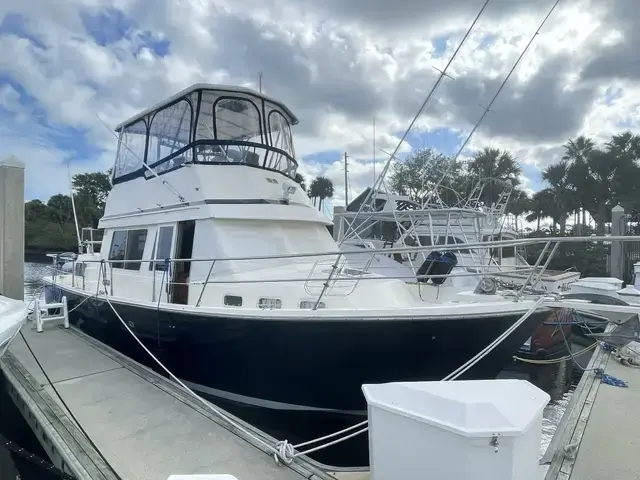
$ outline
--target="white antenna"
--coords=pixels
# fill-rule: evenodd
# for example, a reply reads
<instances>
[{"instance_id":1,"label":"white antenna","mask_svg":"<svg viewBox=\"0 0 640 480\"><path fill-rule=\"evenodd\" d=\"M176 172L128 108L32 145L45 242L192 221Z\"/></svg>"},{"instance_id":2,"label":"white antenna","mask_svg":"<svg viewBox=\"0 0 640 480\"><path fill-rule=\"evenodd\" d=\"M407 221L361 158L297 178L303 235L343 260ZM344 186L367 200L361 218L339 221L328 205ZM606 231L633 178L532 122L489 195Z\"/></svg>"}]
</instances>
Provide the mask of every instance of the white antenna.
<instances>
[{"instance_id":1,"label":"white antenna","mask_svg":"<svg viewBox=\"0 0 640 480\"><path fill-rule=\"evenodd\" d=\"M96 116L101 123L105 126L110 133L112 133L119 142L122 145L136 158L141 161L142 165L155 177L159 179L163 185L164 185L174 193L177 197L181 203L187 203L184 197L164 179L160 178L158 174L145 163L136 153L131 150L121 138L107 126L105 122L96 114Z\"/></svg>"},{"instance_id":2,"label":"white antenna","mask_svg":"<svg viewBox=\"0 0 640 480\"><path fill-rule=\"evenodd\" d=\"M262 93L262 82L263 72L259 72L259 92Z\"/></svg>"},{"instance_id":3,"label":"white antenna","mask_svg":"<svg viewBox=\"0 0 640 480\"><path fill-rule=\"evenodd\" d=\"M373 118L373 182L375 185L376 177L375 171L376 163L376 130L375 115Z\"/></svg>"},{"instance_id":4,"label":"white antenna","mask_svg":"<svg viewBox=\"0 0 640 480\"><path fill-rule=\"evenodd\" d=\"M70 159L67 163L68 178L69 182L70 194L72 209L73 213L76 232L79 250L78 251L79 254L82 254L82 242L79 229L78 220L77 214L75 206L73 188L72 179L70 169Z\"/></svg>"},{"instance_id":5,"label":"white antenna","mask_svg":"<svg viewBox=\"0 0 640 480\"><path fill-rule=\"evenodd\" d=\"M344 160L345 180L345 208L348 207L348 159L347 152L345 152L344 155Z\"/></svg>"}]
</instances>

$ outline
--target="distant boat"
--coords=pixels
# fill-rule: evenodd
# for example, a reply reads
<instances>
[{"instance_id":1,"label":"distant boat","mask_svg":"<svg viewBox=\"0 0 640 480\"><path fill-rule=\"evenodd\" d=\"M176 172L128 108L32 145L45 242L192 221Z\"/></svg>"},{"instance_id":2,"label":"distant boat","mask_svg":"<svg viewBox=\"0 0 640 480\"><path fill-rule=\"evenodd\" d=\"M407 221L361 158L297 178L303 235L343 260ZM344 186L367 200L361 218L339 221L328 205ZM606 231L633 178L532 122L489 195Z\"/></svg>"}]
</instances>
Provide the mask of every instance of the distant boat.
<instances>
[{"instance_id":1,"label":"distant boat","mask_svg":"<svg viewBox=\"0 0 640 480\"><path fill-rule=\"evenodd\" d=\"M0 357L5 352L10 342L17 334L27 316L28 310L25 302L7 298L0 295Z\"/></svg>"}]
</instances>

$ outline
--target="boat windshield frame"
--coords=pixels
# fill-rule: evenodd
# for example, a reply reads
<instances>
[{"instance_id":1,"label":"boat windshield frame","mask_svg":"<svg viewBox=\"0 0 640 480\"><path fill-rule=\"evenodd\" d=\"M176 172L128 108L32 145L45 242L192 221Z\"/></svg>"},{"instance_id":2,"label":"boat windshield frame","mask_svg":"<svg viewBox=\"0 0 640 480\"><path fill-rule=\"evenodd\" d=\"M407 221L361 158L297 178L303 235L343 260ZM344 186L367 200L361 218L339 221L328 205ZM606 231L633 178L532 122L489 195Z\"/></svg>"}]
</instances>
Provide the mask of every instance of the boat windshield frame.
<instances>
[{"instance_id":1,"label":"boat windshield frame","mask_svg":"<svg viewBox=\"0 0 640 480\"><path fill-rule=\"evenodd\" d=\"M252 90L238 87L194 86L143 112L117 127L119 135L118 148L112 174L113 185L142 177L148 179L176 170L187 164L216 165L241 165L277 172L295 180L298 164L296 160L291 126L297 124L297 119L285 105Z\"/></svg>"}]
</instances>

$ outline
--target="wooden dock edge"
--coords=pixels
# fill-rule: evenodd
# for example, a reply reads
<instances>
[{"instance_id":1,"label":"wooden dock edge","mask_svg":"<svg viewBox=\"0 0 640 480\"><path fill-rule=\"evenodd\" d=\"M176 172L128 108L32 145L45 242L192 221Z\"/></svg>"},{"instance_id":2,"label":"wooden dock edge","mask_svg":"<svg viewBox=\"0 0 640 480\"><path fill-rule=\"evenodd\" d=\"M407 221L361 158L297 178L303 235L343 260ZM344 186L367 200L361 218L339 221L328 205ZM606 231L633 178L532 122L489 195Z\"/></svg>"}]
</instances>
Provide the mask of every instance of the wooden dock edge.
<instances>
[{"instance_id":1,"label":"wooden dock edge","mask_svg":"<svg viewBox=\"0 0 640 480\"><path fill-rule=\"evenodd\" d=\"M544 480L568 480L571 474L584 432L601 382L594 372L597 368L605 370L608 361L610 357L609 352L598 346L591 358L557 428L554 436L539 464L550 464ZM567 456L565 449L567 445L572 445L572 454Z\"/></svg>"},{"instance_id":2,"label":"wooden dock edge","mask_svg":"<svg viewBox=\"0 0 640 480\"><path fill-rule=\"evenodd\" d=\"M73 421L8 350L0 362L0 366L7 380L8 393L18 408L56 467L65 472L76 477L80 480L119 480Z\"/></svg>"}]
</instances>

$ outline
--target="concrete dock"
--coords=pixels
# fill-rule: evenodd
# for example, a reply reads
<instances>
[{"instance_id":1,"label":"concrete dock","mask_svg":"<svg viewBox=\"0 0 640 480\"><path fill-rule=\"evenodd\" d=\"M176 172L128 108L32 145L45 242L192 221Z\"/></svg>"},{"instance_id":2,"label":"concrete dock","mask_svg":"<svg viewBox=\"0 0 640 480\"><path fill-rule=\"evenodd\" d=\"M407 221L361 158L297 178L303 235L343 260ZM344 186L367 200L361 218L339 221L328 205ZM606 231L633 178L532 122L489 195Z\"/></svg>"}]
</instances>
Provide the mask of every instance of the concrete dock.
<instances>
[{"instance_id":1,"label":"concrete dock","mask_svg":"<svg viewBox=\"0 0 640 480\"><path fill-rule=\"evenodd\" d=\"M97 449L87 440L57 397L22 338L17 337L0 363L7 378L11 395L57 467L83 480L163 480L174 474L210 473L235 475L239 480L287 480L296 479L331 480L339 477L326 473L320 465L304 457L297 458L293 464L278 466L267 449L220 418L175 384L73 328L66 330L50 323L41 334L36 334L34 321L22 327L25 338L60 395ZM229 414L232 419L272 445L277 441Z\"/></svg>"},{"instance_id":2,"label":"concrete dock","mask_svg":"<svg viewBox=\"0 0 640 480\"><path fill-rule=\"evenodd\" d=\"M636 480L640 478L640 417L636 414L640 403L640 368L623 365L614 359L610 353L598 347L591 360L578 386L553 439L546 458L550 463L545 480L599 480L607 478L619 480ZM596 368L601 368L608 374L627 383L627 388L602 383L599 377L592 371Z\"/></svg>"}]
</instances>

